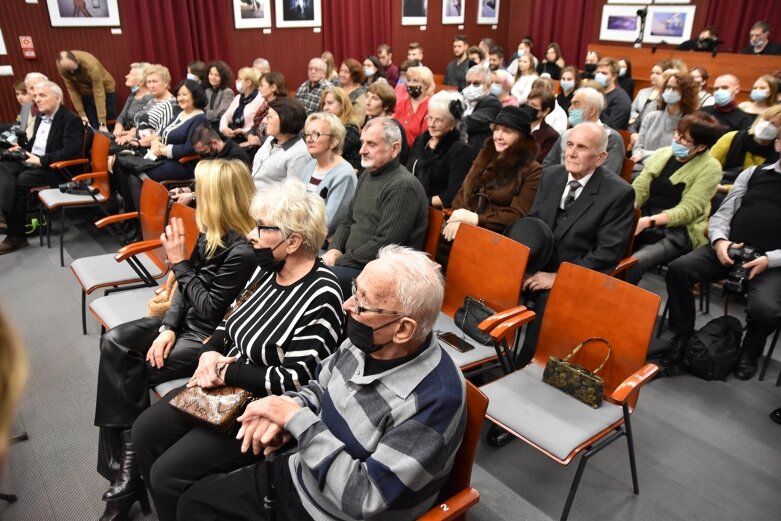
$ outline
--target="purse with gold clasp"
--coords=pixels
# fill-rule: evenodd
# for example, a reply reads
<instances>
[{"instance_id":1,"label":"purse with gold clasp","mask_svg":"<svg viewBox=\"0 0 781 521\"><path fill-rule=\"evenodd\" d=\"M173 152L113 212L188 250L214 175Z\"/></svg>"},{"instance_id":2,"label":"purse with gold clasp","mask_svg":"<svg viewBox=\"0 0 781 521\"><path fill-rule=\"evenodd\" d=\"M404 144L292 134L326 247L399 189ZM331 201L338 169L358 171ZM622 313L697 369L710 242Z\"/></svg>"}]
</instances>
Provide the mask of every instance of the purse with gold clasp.
<instances>
[{"instance_id":1,"label":"purse with gold clasp","mask_svg":"<svg viewBox=\"0 0 781 521\"><path fill-rule=\"evenodd\" d=\"M583 341L574 348L572 352L562 359L551 356L545 366L542 381L556 388L578 400L596 409L601 405L603 398L604 380L596 374L606 365L611 353L611 345L605 338L593 337ZM567 362L571 357L587 344L595 341L604 342L607 346L607 354L604 360L593 372L581 366Z\"/></svg>"}]
</instances>

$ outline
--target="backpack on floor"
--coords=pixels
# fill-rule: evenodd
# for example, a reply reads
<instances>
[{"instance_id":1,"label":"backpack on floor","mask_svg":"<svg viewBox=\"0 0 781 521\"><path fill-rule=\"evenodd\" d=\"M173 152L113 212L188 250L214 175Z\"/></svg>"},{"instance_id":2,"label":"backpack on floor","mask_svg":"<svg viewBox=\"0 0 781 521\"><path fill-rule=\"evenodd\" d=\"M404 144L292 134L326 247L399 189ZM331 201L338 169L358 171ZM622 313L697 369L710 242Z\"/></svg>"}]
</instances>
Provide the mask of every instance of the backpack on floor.
<instances>
[{"instance_id":1,"label":"backpack on floor","mask_svg":"<svg viewBox=\"0 0 781 521\"><path fill-rule=\"evenodd\" d=\"M732 371L735 365L741 342L742 334L742 326L740 321L732 316L723 316L710 321L693 335L684 349L683 358L683 368L692 375L705 380L711 380L715 379L724 380Z\"/></svg>"}]
</instances>

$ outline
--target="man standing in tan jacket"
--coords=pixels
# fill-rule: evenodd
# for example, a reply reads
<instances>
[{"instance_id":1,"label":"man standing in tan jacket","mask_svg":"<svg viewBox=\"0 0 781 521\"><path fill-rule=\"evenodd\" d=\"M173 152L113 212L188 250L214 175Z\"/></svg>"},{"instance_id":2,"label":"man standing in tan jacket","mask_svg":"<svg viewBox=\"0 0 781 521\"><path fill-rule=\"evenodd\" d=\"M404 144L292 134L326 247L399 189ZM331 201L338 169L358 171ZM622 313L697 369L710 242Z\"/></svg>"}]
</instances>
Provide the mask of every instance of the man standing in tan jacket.
<instances>
[{"instance_id":1,"label":"man standing in tan jacket","mask_svg":"<svg viewBox=\"0 0 781 521\"><path fill-rule=\"evenodd\" d=\"M75 50L63 50L58 53L57 64L58 71L64 82L75 109L84 122L88 122L94 128L107 132L106 120L112 120L116 117L115 82L113 77L104 67L97 58L88 52Z\"/></svg>"}]
</instances>

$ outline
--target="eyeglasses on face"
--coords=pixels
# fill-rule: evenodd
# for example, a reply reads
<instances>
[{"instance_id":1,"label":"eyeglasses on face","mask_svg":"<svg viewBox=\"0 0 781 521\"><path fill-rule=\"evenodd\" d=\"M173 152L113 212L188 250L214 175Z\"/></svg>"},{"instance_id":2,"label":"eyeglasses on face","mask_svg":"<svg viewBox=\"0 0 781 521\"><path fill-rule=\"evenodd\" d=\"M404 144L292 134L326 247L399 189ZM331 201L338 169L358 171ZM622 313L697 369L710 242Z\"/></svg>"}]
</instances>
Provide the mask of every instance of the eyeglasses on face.
<instances>
[{"instance_id":1,"label":"eyeglasses on face","mask_svg":"<svg viewBox=\"0 0 781 521\"><path fill-rule=\"evenodd\" d=\"M316 131L308 133L304 133L304 139L307 141L317 141L322 136L332 136L331 134L316 132L318 131Z\"/></svg>"},{"instance_id":2,"label":"eyeglasses on face","mask_svg":"<svg viewBox=\"0 0 781 521\"><path fill-rule=\"evenodd\" d=\"M258 235L259 235L263 232L270 231L278 231L281 229L277 226L274 226L257 224Z\"/></svg>"}]
</instances>

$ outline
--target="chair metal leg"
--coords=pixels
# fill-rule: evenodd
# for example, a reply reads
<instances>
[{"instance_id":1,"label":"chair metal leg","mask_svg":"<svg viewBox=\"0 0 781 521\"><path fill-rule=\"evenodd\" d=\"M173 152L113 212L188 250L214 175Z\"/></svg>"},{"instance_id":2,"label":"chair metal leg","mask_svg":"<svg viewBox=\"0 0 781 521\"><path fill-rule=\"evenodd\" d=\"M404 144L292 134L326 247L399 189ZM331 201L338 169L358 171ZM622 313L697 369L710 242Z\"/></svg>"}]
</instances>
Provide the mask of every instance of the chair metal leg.
<instances>
[{"instance_id":1,"label":"chair metal leg","mask_svg":"<svg viewBox=\"0 0 781 521\"><path fill-rule=\"evenodd\" d=\"M765 357L759 376L758 380L763 382L770 361L780 334L781 332L781 327L778 327L775 332L769 349Z\"/></svg>"},{"instance_id":2,"label":"chair metal leg","mask_svg":"<svg viewBox=\"0 0 781 521\"><path fill-rule=\"evenodd\" d=\"M64 234L66 218L66 208L62 207L61 211L60 228L60 242L59 246L60 250L60 261L61 267L64 267Z\"/></svg>"},{"instance_id":3,"label":"chair metal leg","mask_svg":"<svg viewBox=\"0 0 781 521\"><path fill-rule=\"evenodd\" d=\"M81 312L82 324L83 335L87 335L86 314L86 291L82 290Z\"/></svg>"},{"instance_id":4,"label":"chair metal leg","mask_svg":"<svg viewBox=\"0 0 781 521\"><path fill-rule=\"evenodd\" d=\"M39 207L38 217L39 221L38 233L39 241L39 246L43 247L43 225L44 207L42 203Z\"/></svg>"},{"instance_id":5,"label":"chair metal leg","mask_svg":"<svg viewBox=\"0 0 781 521\"><path fill-rule=\"evenodd\" d=\"M625 423L624 427L626 434L630 464L630 468L633 482L633 490L635 495L639 495L639 486L634 448L632 429L631 428L630 415L627 404L623 404L623 412Z\"/></svg>"},{"instance_id":6,"label":"chair metal leg","mask_svg":"<svg viewBox=\"0 0 781 521\"><path fill-rule=\"evenodd\" d=\"M609 436L599 441L596 445L589 448L582 455L574 478L561 516L559 521L566 521L576 494L582 475L589 458L596 454L622 436L626 436L627 433L623 427L619 427ZM628 415L628 410L625 410L625 414ZM632 456L630 463L634 460Z\"/></svg>"},{"instance_id":7,"label":"chair metal leg","mask_svg":"<svg viewBox=\"0 0 781 521\"><path fill-rule=\"evenodd\" d=\"M8 494L0 493L0 501L5 501L8 503L12 503L16 502L18 499L17 495L12 494Z\"/></svg>"},{"instance_id":8,"label":"chair metal leg","mask_svg":"<svg viewBox=\"0 0 781 521\"><path fill-rule=\"evenodd\" d=\"M669 311L669 301L667 301L663 310L657 330L656 334L656 338L660 338L663 330L667 315Z\"/></svg>"}]
</instances>

